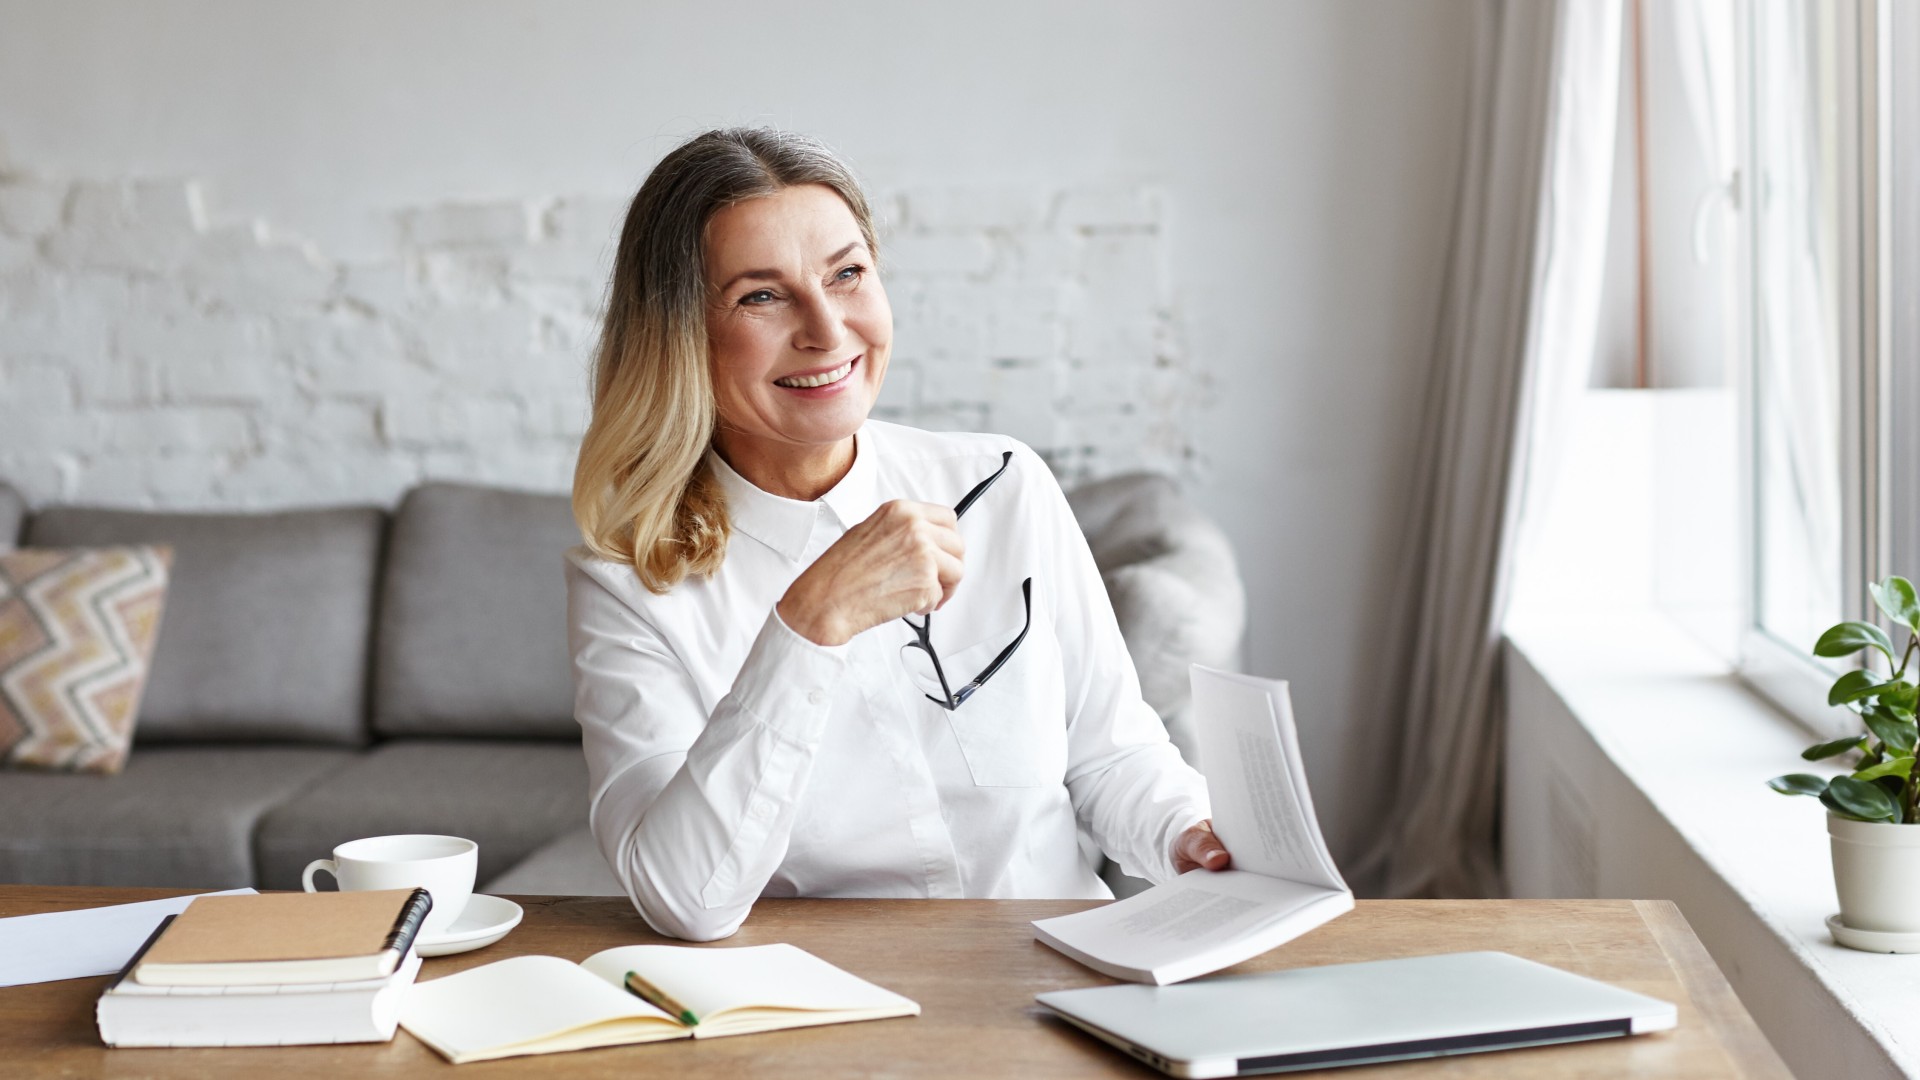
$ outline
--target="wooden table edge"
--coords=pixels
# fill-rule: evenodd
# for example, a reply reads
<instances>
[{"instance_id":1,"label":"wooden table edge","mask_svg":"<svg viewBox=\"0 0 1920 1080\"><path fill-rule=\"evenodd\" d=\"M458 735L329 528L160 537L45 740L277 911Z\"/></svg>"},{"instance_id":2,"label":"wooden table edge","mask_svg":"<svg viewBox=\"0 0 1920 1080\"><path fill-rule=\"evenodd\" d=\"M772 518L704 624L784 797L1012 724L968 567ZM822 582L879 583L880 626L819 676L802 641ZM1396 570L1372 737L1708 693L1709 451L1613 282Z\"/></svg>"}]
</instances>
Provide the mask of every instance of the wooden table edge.
<instances>
[{"instance_id":1,"label":"wooden table edge","mask_svg":"<svg viewBox=\"0 0 1920 1080\"><path fill-rule=\"evenodd\" d=\"M1752 1018L1676 904L1669 900L1634 900L1634 904L1656 944L1668 960L1688 998L1703 1013L1709 1029L1717 1033L1730 1060L1742 1076L1763 1080L1793 1080L1793 1075Z\"/></svg>"}]
</instances>

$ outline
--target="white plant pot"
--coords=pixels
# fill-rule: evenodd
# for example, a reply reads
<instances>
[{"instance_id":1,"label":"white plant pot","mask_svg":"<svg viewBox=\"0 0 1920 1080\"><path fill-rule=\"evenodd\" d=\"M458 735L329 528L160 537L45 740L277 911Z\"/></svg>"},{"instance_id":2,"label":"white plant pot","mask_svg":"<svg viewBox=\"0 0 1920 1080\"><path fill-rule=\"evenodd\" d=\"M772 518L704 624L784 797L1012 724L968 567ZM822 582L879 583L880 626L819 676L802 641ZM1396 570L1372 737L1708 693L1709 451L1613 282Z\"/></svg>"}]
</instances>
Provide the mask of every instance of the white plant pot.
<instances>
[{"instance_id":1,"label":"white plant pot","mask_svg":"<svg viewBox=\"0 0 1920 1080\"><path fill-rule=\"evenodd\" d=\"M1828 824L1836 889L1840 904L1840 922L1852 930L1884 934L1920 934L1920 825L1864 822L1828 814Z\"/></svg>"}]
</instances>

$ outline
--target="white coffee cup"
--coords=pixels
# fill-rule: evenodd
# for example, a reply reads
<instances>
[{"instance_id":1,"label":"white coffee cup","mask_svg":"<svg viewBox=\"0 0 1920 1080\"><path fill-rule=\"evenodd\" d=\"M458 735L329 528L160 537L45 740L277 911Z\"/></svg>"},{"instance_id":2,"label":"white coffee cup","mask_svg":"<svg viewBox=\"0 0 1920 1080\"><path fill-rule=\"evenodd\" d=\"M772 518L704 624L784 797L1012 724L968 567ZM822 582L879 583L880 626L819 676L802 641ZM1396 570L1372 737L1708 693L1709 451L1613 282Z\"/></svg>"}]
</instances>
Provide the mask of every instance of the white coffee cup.
<instances>
[{"instance_id":1,"label":"white coffee cup","mask_svg":"<svg viewBox=\"0 0 1920 1080\"><path fill-rule=\"evenodd\" d=\"M465 908L472 894L477 870L477 844L471 840L446 835L406 834L357 839L335 847L332 859L319 859L310 863L303 872L304 891L315 892L314 873L323 869L335 877L342 891L380 890L420 887L428 890L434 902L419 935L424 939L444 933Z\"/></svg>"}]
</instances>

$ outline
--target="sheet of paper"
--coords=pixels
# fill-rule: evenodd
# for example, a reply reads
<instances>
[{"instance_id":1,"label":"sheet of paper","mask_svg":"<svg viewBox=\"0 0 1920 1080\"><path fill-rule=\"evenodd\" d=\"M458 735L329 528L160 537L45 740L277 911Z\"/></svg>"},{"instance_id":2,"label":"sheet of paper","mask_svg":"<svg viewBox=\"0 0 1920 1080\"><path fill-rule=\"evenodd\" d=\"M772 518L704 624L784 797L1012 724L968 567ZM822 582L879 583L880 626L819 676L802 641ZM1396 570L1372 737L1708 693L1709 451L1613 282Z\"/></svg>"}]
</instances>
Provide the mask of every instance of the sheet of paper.
<instances>
[{"instance_id":1,"label":"sheet of paper","mask_svg":"<svg viewBox=\"0 0 1920 1080\"><path fill-rule=\"evenodd\" d=\"M626 971L635 971L703 1019L731 1009L754 1007L801 1010L838 1011L911 1007L912 1001L860 978L788 943L696 949L672 946L627 946L601 951L580 964L586 970L615 985L623 985Z\"/></svg>"},{"instance_id":2,"label":"sheet of paper","mask_svg":"<svg viewBox=\"0 0 1920 1080\"><path fill-rule=\"evenodd\" d=\"M636 996L596 979L571 962L551 956L517 956L416 984L403 1001L400 1024L454 1061L569 1048L565 1035L624 1021L637 1030L593 1041L590 1034L576 1045L603 1045L644 1039L643 1024L657 1027L654 1038L686 1037L687 1029ZM561 1043L533 1049L535 1044L560 1036Z\"/></svg>"},{"instance_id":3,"label":"sheet of paper","mask_svg":"<svg viewBox=\"0 0 1920 1080\"><path fill-rule=\"evenodd\" d=\"M111 974L121 970L164 918L181 912L195 897L183 896L128 904L0 918L0 987ZM253 894L253 889L245 888L204 895Z\"/></svg>"},{"instance_id":4,"label":"sheet of paper","mask_svg":"<svg viewBox=\"0 0 1920 1080\"><path fill-rule=\"evenodd\" d=\"M1236 868L1331 889L1347 888L1324 844L1307 790L1285 682L1192 666L1193 712L1199 722L1200 755L1214 811L1213 827L1231 854Z\"/></svg>"}]
</instances>

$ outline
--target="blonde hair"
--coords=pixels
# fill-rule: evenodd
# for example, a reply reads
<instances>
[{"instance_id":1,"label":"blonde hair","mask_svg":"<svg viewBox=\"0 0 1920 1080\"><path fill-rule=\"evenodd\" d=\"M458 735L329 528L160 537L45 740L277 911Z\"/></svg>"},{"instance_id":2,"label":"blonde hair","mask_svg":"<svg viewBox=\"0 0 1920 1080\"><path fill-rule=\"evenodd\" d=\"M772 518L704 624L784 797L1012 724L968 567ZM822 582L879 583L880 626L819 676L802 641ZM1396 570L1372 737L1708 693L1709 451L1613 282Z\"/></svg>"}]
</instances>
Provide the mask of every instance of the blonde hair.
<instances>
[{"instance_id":1,"label":"blonde hair","mask_svg":"<svg viewBox=\"0 0 1920 1080\"><path fill-rule=\"evenodd\" d=\"M776 130L735 128L709 131L682 144L655 166L632 201L621 233L592 378L592 412L576 465L571 506L588 548L601 558L631 564L645 588L662 594L691 574L712 575L723 561L730 530L724 493L703 458L716 426L716 408L706 324L708 288L704 258L704 232L713 215L727 206L803 184L822 184L836 191L849 207L874 258L879 257L868 203L852 173L827 147L806 137Z\"/></svg>"}]
</instances>

